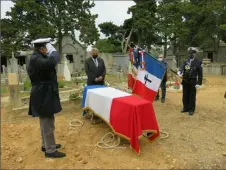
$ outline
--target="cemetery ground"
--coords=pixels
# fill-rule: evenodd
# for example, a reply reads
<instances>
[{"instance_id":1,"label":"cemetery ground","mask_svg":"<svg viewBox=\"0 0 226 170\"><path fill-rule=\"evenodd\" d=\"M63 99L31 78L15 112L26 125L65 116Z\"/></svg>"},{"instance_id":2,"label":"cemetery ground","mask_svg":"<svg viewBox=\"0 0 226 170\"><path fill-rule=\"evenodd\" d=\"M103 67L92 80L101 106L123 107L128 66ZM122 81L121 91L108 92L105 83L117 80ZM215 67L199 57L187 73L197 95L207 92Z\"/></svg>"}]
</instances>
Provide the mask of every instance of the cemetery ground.
<instances>
[{"instance_id":1,"label":"cemetery ground","mask_svg":"<svg viewBox=\"0 0 226 170\"><path fill-rule=\"evenodd\" d=\"M63 110L61 113L56 115L56 125L55 134L57 143L61 143L63 147L59 150L67 153L67 157L62 159L46 159L40 149L41 143L39 124L38 118L33 118L27 115L27 110L12 112L6 103L2 104L1 111L1 133L2 169L11 169L42 169L46 168L50 169L82 169L101 168L106 169L110 168L151 169L175 168L188 169L195 169L199 168L206 169L226 169L226 157L224 154L226 151L226 126L225 122L226 118L226 99L222 98L225 92L226 76L209 76L205 78L205 87L197 92L197 107L196 112L193 116L189 116L184 113L179 113L182 106L182 93L176 92L168 92L164 105L159 101L153 103L160 129L170 133L169 137L165 139L158 139L149 143L143 138L140 140L141 152L139 156L134 153L127 144L123 145L127 149L100 149L95 146L110 129L103 123L94 125L88 120L81 116L81 100L72 101L62 104ZM74 119L78 119L84 122L83 126L77 127L70 129L69 122ZM114 82L119 84L119 81Z\"/></svg>"}]
</instances>

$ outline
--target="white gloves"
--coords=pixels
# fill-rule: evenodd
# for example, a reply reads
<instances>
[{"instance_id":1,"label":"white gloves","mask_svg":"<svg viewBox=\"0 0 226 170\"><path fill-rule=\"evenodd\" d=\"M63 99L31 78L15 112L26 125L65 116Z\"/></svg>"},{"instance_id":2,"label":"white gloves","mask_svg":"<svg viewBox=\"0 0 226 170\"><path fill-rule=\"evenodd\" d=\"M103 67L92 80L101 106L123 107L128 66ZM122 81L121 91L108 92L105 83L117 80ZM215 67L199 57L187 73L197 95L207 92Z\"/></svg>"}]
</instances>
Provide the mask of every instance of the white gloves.
<instances>
[{"instance_id":1,"label":"white gloves","mask_svg":"<svg viewBox=\"0 0 226 170\"><path fill-rule=\"evenodd\" d=\"M198 84L194 87L199 88L200 88L200 84L199 86Z\"/></svg>"},{"instance_id":2,"label":"white gloves","mask_svg":"<svg viewBox=\"0 0 226 170\"><path fill-rule=\"evenodd\" d=\"M47 43L46 46L47 50L47 54L50 56L53 51L57 51L56 50L50 43Z\"/></svg>"},{"instance_id":3,"label":"white gloves","mask_svg":"<svg viewBox=\"0 0 226 170\"><path fill-rule=\"evenodd\" d=\"M177 72L178 76L182 77L183 74L179 71Z\"/></svg>"}]
</instances>

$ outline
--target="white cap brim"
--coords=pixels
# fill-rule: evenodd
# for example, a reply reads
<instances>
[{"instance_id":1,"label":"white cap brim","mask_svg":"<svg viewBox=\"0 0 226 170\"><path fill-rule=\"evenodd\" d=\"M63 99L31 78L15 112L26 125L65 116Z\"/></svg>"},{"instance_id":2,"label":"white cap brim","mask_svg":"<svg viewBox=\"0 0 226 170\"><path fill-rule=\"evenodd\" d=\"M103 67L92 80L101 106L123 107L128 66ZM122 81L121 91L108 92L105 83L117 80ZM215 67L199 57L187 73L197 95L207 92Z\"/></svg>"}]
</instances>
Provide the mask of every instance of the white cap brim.
<instances>
[{"instance_id":1,"label":"white cap brim","mask_svg":"<svg viewBox=\"0 0 226 170\"><path fill-rule=\"evenodd\" d=\"M31 42L31 44L35 44L44 43L49 43L51 39L52 38L41 38L43 39L38 39Z\"/></svg>"}]
</instances>

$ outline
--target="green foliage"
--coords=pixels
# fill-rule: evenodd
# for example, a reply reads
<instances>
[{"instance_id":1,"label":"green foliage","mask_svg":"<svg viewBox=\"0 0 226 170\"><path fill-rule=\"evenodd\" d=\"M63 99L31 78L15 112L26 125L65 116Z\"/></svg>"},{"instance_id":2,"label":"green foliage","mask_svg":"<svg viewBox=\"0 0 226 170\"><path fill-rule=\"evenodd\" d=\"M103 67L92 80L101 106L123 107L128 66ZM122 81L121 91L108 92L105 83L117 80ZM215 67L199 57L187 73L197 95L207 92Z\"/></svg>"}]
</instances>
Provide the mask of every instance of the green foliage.
<instances>
[{"instance_id":1,"label":"green foliage","mask_svg":"<svg viewBox=\"0 0 226 170\"><path fill-rule=\"evenodd\" d=\"M30 79L26 79L26 81L24 83L24 90L26 91L30 91L31 87L32 87Z\"/></svg>"},{"instance_id":2,"label":"green foliage","mask_svg":"<svg viewBox=\"0 0 226 170\"><path fill-rule=\"evenodd\" d=\"M56 0L57 1L49 0L44 0L42 3L36 0L11 0L16 4L7 15L10 16L14 26L18 31L17 39L20 44L29 43L34 39L42 37L49 37L56 38L58 42L60 56L62 53L62 40L64 36L69 35L75 40L75 30L80 31L79 40L87 44L93 44L99 37L98 31L95 25L95 20L97 17L97 15L91 15L90 9L95 6L94 2L83 0L66 0L62 1Z\"/></svg>"},{"instance_id":3,"label":"green foliage","mask_svg":"<svg viewBox=\"0 0 226 170\"><path fill-rule=\"evenodd\" d=\"M133 39L134 40L136 36L134 37L132 23L132 19L126 19L123 24L124 25L118 26L116 25L111 22L106 22L99 24L100 31L107 37L109 38L102 40L100 40L97 44L99 47L101 43L102 44L104 45L104 50L102 51L116 52L120 52L125 53L127 50L129 44L129 40ZM105 47L105 46L109 46L110 47ZM127 37L128 39L128 40L126 39Z\"/></svg>"},{"instance_id":4,"label":"green foliage","mask_svg":"<svg viewBox=\"0 0 226 170\"><path fill-rule=\"evenodd\" d=\"M1 95L8 93L8 87L4 86L6 85L1 85Z\"/></svg>"},{"instance_id":5,"label":"green foliage","mask_svg":"<svg viewBox=\"0 0 226 170\"><path fill-rule=\"evenodd\" d=\"M98 48L101 53L110 53L121 52L121 48L120 44L116 45L109 39L101 39L97 41L94 47Z\"/></svg>"},{"instance_id":6,"label":"green foliage","mask_svg":"<svg viewBox=\"0 0 226 170\"><path fill-rule=\"evenodd\" d=\"M60 88L64 88L66 84L66 81L62 80L58 80L58 87Z\"/></svg>"},{"instance_id":7,"label":"green foliage","mask_svg":"<svg viewBox=\"0 0 226 170\"><path fill-rule=\"evenodd\" d=\"M70 101L71 100L75 100L79 98L79 93L77 92L73 93L72 92L69 96Z\"/></svg>"},{"instance_id":8,"label":"green foliage","mask_svg":"<svg viewBox=\"0 0 226 170\"><path fill-rule=\"evenodd\" d=\"M136 5L133 6L128 9L128 13L132 13L132 26L134 29L137 36L137 44L142 47L147 46L148 50L149 49L151 45L155 43L154 38L156 33L156 21L157 23L156 16L156 12L157 8L156 1L154 0L151 0L147 1L135 1Z\"/></svg>"}]
</instances>

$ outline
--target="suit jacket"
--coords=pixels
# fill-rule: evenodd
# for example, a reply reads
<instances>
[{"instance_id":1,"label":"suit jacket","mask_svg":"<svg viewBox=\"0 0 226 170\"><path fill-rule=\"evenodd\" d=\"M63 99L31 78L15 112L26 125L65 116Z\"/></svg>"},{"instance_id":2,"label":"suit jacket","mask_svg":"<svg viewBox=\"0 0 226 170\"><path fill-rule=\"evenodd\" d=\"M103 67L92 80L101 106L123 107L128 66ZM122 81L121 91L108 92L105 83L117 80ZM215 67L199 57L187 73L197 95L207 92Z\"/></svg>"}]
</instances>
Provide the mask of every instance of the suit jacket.
<instances>
[{"instance_id":1,"label":"suit jacket","mask_svg":"<svg viewBox=\"0 0 226 170\"><path fill-rule=\"evenodd\" d=\"M93 57L89 57L85 62L85 71L87 75L88 79L87 80L87 85L104 85L104 81L106 73L106 69L104 61L102 58L97 57L98 65L98 67L96 67L96 66L92 58ZM98 82L95 82L95 78L101 77L100 76L104 77L103 78L103 80Z\"/></svg>"}]
</instances>

